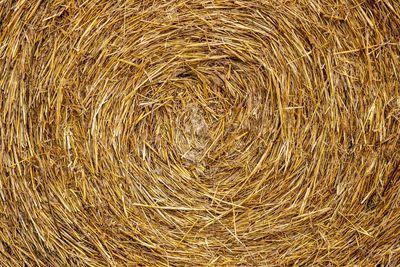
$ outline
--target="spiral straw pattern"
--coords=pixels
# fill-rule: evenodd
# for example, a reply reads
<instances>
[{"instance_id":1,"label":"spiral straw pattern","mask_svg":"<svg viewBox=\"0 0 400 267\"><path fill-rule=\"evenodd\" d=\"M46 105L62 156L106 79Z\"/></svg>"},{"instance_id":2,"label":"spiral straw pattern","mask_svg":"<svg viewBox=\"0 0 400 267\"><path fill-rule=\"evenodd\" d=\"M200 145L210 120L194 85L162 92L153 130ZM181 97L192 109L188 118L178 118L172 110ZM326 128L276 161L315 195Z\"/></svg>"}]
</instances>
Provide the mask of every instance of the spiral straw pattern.
<instances>
[{"instance_id":1,"label":"spiral straw pattern","mask_svg":"<svg viewBox=\"0 0 400 267\"><path fill-rule=\"evenodd\" d=\"M0 8L0 266L379 266L399 266L400 260L400 5L396 0L366 1L334 0L200 0L143 1L67 0L44 1L2 0Z\"/></svg>"}]
</instances>

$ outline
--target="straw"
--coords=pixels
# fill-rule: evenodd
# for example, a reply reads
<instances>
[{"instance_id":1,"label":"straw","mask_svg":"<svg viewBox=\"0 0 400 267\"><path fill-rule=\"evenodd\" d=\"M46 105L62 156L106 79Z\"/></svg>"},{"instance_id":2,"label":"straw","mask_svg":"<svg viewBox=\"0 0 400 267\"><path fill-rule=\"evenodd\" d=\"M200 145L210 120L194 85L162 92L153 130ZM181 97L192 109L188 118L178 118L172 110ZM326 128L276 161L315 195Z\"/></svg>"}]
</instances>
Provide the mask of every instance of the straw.
<instances>
[{"instance_id":1,"label":"straw","mask_svg":"<svg viewBox=\"0 0 400 267\"><path fill-rule=\"evenodd\" d=\"M300 0L296 1L256 0L84 1L50 1L2 0L0 7L0 266L399 266L400 262L400 4L397 0L366 1L340 0Z\"/></svg>"}]
</instances>

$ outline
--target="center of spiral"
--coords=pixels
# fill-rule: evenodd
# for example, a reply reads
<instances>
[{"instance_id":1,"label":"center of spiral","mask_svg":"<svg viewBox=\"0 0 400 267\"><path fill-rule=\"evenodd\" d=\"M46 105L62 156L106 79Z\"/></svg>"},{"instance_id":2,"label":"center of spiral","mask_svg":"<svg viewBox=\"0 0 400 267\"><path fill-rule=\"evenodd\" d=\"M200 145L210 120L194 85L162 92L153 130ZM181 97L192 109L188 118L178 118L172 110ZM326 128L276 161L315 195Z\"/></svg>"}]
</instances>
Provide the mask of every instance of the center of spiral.
<instances>
[{"instance_id":1,"label":"center of spiral","mask_svg":"<svg viewBox=\"0 0 400 267\"><path fill-rule=\"evenodd\" d=\"M182 159L189 165L195 164L201 162L205 155L205 150L210 140L209 127L204 116L204 111L196 104L192 103L187 106L183 112L182 117L179 122L182 127L178 130L177 146L180 150Z\"/></svg>"}]
</instances>

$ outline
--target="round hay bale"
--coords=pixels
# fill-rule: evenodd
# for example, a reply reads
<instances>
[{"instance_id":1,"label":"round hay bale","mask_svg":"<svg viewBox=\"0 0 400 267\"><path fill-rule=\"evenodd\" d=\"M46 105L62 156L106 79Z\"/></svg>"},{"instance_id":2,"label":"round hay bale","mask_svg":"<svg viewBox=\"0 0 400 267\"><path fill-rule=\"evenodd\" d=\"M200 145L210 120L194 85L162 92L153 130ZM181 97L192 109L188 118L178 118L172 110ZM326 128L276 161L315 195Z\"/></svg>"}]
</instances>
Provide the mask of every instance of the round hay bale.
<instances>
[{"instance_id":1,"label":"round hay bale","mask_svg":"<svg viewBox=\"0 0 400 267\"><path fill-rule=\"evenodd\" d=\"M400 6L397 0L367 1L334 0L316 1L241 0L105 1L60 0L50 1L2 0L0 7L0 266L399 266L400 262Z\"/></svg>"}]
</instances>

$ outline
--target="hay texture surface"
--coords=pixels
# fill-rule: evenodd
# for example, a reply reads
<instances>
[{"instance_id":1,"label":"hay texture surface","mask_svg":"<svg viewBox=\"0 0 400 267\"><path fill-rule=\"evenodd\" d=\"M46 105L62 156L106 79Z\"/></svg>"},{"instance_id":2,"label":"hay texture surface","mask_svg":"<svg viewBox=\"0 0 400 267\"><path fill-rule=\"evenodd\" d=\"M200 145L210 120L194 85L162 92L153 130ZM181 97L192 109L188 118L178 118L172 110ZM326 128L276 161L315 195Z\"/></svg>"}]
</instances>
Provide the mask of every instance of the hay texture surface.
<instances>
[{"instance_id":1,"label":"hay texture surface","mask_svg":"<svg viewBox=\"0 0 400 267\"><path fill-rule=\"evenodd\" d=\"M0 0L0 266L357 266L400 266L400 3L396 0L365 1L335 0L203 0L142 1L70 0Z\"/></svg>"}]
</instances>

